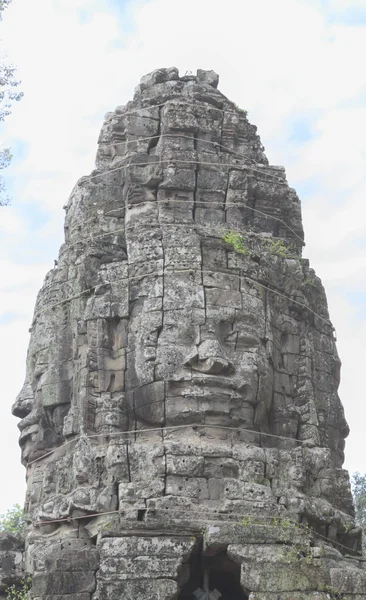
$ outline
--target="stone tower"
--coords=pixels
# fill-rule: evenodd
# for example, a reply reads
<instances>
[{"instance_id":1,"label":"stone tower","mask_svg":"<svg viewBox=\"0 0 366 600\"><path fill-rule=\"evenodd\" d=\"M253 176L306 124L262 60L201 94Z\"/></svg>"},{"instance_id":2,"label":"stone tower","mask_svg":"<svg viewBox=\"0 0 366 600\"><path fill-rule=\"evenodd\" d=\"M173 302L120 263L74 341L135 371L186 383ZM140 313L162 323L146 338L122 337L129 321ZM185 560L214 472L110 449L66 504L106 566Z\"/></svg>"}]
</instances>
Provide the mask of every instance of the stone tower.
<instances>
[{"instance_id":1,"label":"stone tower","mask_svg":"<svg viewBox=\"0 0 366 600\"><path fill-rule=\"evenodd\" d=\"M244 112L217 90L218 76L210 70L180 77L176 68L158 70L142 78L132 101L107 115L100 136L95 171L78 181L66 206L65 238L56 267L48 274L37 299L28 354L26 382L12 410L20 419L22 459L27 469L28 488L25 507L29 522L22 566L33 575L32 597L38 600L186 600L190 599L311 600L366 598L366 577L360 552L360 530L356 528L348 475L342 468L344 444L348 429L337 392L340 366L323 286L301 254L304 243L299 198L287 184L284 168L269 165L256 130Z\"/></svg>"}]
</instances>

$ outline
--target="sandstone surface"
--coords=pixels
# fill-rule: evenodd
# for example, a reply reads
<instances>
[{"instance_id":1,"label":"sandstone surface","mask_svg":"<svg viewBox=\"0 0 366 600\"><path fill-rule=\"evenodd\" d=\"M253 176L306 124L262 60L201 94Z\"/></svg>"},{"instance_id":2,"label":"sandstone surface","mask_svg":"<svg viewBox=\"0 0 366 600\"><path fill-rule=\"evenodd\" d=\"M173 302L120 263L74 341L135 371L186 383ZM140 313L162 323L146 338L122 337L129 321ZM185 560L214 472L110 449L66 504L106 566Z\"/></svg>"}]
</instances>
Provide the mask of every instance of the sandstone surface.
<instances>
[{"instance_id":1,"label":"sandstone surface","mask_svg":"<svg viewBox=\"0 0 366 600\"><path fill-rule=\"evenodd\" d=\"M65 236L56 267L49 272L37 299L27 361L27 378L12 410L20 420L22 460L27 470L28 489L25 506L28 522L22 570L33 574L32 597L36 600L163 600L192 598L270 600L366 599L366 574L360 548L361 532L355 525L348 473L342 469L347 424L338 394L340 365L323 285L302 255L304 243L300 202L281 167L269 165L258 134L245 113L218 91L218 76L211 70L180 77L177 68L160 69L142 78L132 101L107 114L99 139L95 171L78 181L66 205ZM21 560L16 542L2 550L0 539L0 562L0 597L8 581L3 573Z\"/></svg>"}]
</instances>

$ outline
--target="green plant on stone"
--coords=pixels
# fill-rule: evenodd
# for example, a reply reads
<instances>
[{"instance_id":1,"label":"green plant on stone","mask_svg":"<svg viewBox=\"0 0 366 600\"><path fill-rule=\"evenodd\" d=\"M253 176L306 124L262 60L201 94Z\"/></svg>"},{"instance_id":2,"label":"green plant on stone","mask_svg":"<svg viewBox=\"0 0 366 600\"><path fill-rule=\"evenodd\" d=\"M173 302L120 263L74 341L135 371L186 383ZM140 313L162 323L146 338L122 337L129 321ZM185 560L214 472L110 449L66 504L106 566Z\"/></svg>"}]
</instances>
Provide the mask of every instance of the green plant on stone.
<instances>
[{"instance_id":1,"label":"green plant on stone","mask_svg":"<svg viewBox=\"0 0 366 600\"><path fill-rule=\"evenodd\" d=\"M278 239L266 238L265 244L269 252L282 258L295 258L294 253L295 249L293 245L286 245L282 239Z\"/></svg>"},{"instance_id":2,"label":"green plant on stone","mask_svg":"<svg viewBox=\"0 0 366 600\"><path fill-rule=\"evenodd\" d=\"M247 116L248 112L247 110L240 108L234 101L233 104L237 111L241 113L245 116Z\"/></svg>"},{"instance_id":3,"label":"green plant on stone","mask_svg":"<svg viewBox=\"0 0 366 600\"><path fill-rule=\"evenodd\" d=\"M311 553L311 548L309 544L293 544L288 550L285 555L286 560L289 562L295 563L299 561L304 561L308 565L313 565L313 557Z\"/></svg>"},{"instance_id":4,"label":"green plant on stone","mask_svg":"<svg viewBox=\"0 0 366 600\"><path fill-rule=\"evenodd\" d=\"M331 600L342 600L343 596L343 594L332 586L327 584L321 585L320 590L320 591L326 592L329 596L330 596Z\"/></svg>"},{"instance_id":5,"label":"green plant on stone","mask_svg":"<svg viewBox=\"0 0 366 600\"><path fill-rule=\"evenodd\" d=\"M32 584L32 580L31 576L27 576L21 580L19 584L14 584L6 589L6 596L7 600L26 600L30 597L28 593L31 588Z\"/></svg>"},{"instance_id":6,"label":"green plant on stone","mask_svg":"<svg viewBox=\"0 0 366 600\"><path fill-rule=\"evenodd\" d=\"M362 544L365 554L366 550L366 474L361 474L357 472L353 474L352 481L352 493L353 495L356 513L356 524L362 528L363 532L363 540Z\"/></svg>"},{"instance_id":7,"label":"green plant on stone","mask_svg":"<svg viewBox=\"0 0 366 600\"><path fill-rule=\"evenodd\" d=\"M245 256L250 256L251 252L249 248L245 245L245 239L243 235L232 230L230 231L223 231L222 239L227 243L231 245L236 252Z\"/></svg>"},{"instance_id":8,"label":"green plant on stone","mask_svg":"<svg viewBox=\"0 0 366 600\"><path fill-rule=\"evenodd\" d=\"M253 521L251 517L247 516L242 519L241 524L242 525L246 527L252 525L253 523Z\"/></svg>"},{"instance_id":9,"label":"green plant on stone","mask_svg":"<svg viewBox=\"0 0 366 600\"><path fill-rule=\"evenodd\" d=\"M282 519L279 517L273 517L270 522L270 525L277 527L280 527L285 529L288 528L292 527L296 527L296 523L287 518L288 519Z\"/></svg>"},{"instance_id":10,"label":"green plant on stone","mask_svg":"<svg viewBox=\"0 0 366 600\"><path fill-rule=\"evenodd\" d=\"M308 277L307 277L304 282L305 285L313 287L316 287L315 283Z\"/></svg>"},{"instance_id":11,"label":"green plant on stone","mask_svg":"<svg viewBox=\"0 0 366 600\"><path fill-rule=\"evenodd\" d=\"M285 553L285 557L288 562L296 562L303 558L306 554L304 549L305 547L298 544L294 544L289 547L289 548Z\"/></svg>"},{"instance_id":12,"label":"green plant on stone","mask_svg":"<svg viewBox=\"0 0 366 600\"><path fill-rule=\"evenodd\" d=\"M294 523L292 523L289 519L285 519L281 522L281 526L284 528L288 528L294 525Z\"/></svg>"}]
</instances>

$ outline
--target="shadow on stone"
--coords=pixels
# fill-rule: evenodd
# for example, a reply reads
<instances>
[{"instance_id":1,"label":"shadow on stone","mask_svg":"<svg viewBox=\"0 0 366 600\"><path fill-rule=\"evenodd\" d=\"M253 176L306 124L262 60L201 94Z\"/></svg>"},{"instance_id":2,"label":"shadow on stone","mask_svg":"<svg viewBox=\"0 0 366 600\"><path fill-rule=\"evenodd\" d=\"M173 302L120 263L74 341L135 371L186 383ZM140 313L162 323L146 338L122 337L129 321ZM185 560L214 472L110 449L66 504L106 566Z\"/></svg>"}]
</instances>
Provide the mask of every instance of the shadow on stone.
<instances>
[{"instance_id":1,"label":"shadow on stone","mask_svg":"<svg viewBox=\"0 0 366 600\"><path fill-rule=\"evenodd\" d=\"M177 600L191 600L195 599L200 600L248 600L248 596L243 590L240 584L240 566L232 561L228 558L226 552L223 552L214 556L192 555L190 566L191 574L190 578L187 583L183 586Z\"/></svg>"}]
</instances>

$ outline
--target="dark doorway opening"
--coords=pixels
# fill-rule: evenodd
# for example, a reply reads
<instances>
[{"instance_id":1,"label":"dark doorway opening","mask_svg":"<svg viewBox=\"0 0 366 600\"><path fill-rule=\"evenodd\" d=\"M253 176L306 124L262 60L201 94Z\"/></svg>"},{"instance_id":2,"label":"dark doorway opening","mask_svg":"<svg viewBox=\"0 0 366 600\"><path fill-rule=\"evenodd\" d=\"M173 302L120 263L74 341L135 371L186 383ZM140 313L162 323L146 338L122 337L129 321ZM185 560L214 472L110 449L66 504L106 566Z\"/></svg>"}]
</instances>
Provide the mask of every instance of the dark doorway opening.
<instances>
[{"instance_id":1,"label":"dark doorway opening","mask_svg":"<svg viewBox=\"0 0 366 600\"><path fill-rule=\"evenodd\" d=\"M229 559L225 551L219 553L214 556L203 556L200 554L192 555L190 563L190 577L187 583L183 586L177 600L206 600L206 598L214 600L217 596L221 600L248 600L248 595L245 593L240 584L240 565ZM208 595L206 591L213 592L212 598ZM221 596L216 595L214 590L220 592Z\"/></svg>"}]
</instances>

